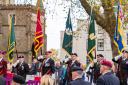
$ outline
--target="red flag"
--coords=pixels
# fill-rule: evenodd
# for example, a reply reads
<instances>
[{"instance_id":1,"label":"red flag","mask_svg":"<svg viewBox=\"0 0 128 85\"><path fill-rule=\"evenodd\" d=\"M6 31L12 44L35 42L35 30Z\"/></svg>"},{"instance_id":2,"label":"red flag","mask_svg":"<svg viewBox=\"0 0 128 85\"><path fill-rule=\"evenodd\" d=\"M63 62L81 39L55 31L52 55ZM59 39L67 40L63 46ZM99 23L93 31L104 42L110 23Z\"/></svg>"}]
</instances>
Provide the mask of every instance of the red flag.
<instances>
[{"instance_id":1,"label":"red flag","mask_svg":"<svg viewBox=\"0 0 128 85\"><path fill-rule=\"evenodd\" d=\"M37 14L37 23L35 35L34 44L34 49L36 53L37 56L37 53L39 50L44 44L44 38L42 30L42 26L40 25L42 25L40 19L40 9L38 7Z\"/></svg>"}]
</instances>

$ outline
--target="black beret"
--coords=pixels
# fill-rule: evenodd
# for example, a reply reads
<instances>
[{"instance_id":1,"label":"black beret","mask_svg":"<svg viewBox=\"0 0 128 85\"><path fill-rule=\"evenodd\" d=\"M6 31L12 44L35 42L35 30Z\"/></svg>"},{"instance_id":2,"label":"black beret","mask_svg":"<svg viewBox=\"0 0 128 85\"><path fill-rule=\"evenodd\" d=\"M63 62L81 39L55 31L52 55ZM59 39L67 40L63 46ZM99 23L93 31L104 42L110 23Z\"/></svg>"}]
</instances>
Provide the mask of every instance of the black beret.
<instances>
[{"instance_id":1,"label":"black beret","mask_svg":"<svg viewBox=\"0 0 128 85\"><path fill-rule=\"evenodd\" d=\"M74 56L78 57L77 53L71 53L71 55L76 55Z\"/></svg>"},{"instance_id":2,"label":"black beret","mask_svg":"<svg viewBox=\"0 0 128 85\"><path fill-rule=\"evenodd\" d=\"M75 67L72 67L71 72L78 71L83 71L83 69L77 66L73 66Z\"/></svg>"},{"instance_id":3,"label":"black beret","mask_svg":"<svg viewBox=\"0 0 128 85\"><path fill-rule=\"evenodd\" d=\"M101 54L96 55L103 58L105 57Z\"/></svg>"},{"instance_id":4,"label":"black beret","mask_svg":"<svg viewBox=\"0 0 128 85\"><path fill-rule=\"evenodd\" d=\"M24 58L24 56L18 56L18 58Z\"/></svg>"},{"instance_id":5,"label":"black beret","mask_svg":"<svg viewBox=\"0 0 128 85\"><path fill-rule=\"evenodd\" d=\"M13 77L13 81L20 84L25 84L25 78L19 75L14 75Z\"/></svg>"}]
</instances>

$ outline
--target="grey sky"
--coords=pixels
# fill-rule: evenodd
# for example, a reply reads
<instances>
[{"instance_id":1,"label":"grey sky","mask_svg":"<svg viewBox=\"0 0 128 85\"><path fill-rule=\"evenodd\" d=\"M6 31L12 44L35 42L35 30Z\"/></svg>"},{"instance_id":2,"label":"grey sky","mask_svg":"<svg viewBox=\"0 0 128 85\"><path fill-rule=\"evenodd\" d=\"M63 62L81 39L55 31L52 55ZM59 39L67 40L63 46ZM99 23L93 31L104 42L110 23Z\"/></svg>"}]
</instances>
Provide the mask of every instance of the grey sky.
<instances>
[{"instance_id":1,"label":"grey sky","mask_svg":"<svg viewBox=\"0 0 128 85\"><path fill-rule=\"evenodd\" d=\"M82 8L79 2L79 0L74 0L74 1L72 4L70 0L43 0L45 1L44 3L44 7L46 12L45 17L46 15L46 25L47 41L47 46L48 50L52 48L59 49L60 47L60 31L65 30L65 25L66 21L69 8L71 9L71 15L73 27L73 30L76 30L77 22L76 24L76 19L85 19L85 13L84 13ZM16 3L32 3L34 5L36 4L37 0L15 0Z\"/></svg>"}]
</instances>

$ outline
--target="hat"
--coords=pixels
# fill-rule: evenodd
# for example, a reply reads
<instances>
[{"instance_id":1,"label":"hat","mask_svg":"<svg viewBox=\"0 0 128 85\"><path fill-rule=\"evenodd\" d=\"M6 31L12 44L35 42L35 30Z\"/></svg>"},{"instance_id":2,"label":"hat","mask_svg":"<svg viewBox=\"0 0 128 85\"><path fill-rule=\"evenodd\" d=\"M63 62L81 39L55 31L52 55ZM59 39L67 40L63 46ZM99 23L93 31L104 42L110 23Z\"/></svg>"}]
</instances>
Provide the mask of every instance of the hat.
<instances>
[{"instance_id":1,"label":"hat","mask_svg":"<svg viewBox=\"0 0 128 85\"><path fill-rule=\"evenodd\" d=\"M0 50L0 54L5 55L6 53L6 51Z\"/></svg>"},{"instance_id":2,"label":"hat","mask_svg":"<svg viewBox=\"0 0 128 85\"><path fill-rule=\"evenodd\" d=\"M24 58L24 56L18 56L18 58Z\"/></svg>"},{"instance_id":3,"label":"hat","mask_svg":"<svg viewBox=\"0 0 128 85\"><path fill-rule=\"evenodd\" d=\"M83 69L77 66L73 66L75 67L72 67L71 72L78 71L83 71Z\"/></svg>"},{"instance_id":4,"label":"hat","mask_svg":"<svg viewBox=\"0 0 128 85\"><path fill-rule=\"evenodd\" d=\"M96 55L103 58L105 57L101 54Z\"/></svg>"},{"instance_id":5,"label":"hat","mask_svg":"<svg viewBox=\"0 0 128 85\"><path fill-rule=\"evenodd\" d=\"M13 80L15 82L21 84L25 84L25 78L19 75L14 75Z\"/></svg>"},{"instance_id":6,"label":"hat","mask_svg":"<svg viewBox=\"0 0 128 85\"><path fill-rule=\"evenodd\" d=\"M76 55L74 56L78 57L77 53L71 53L71 55Z\"/></svg>"},{"instance_id":7,"label":"hat","mask_svg":"<svg viewBox=\"0 0 128 85\"><path fill-rule=\"evenodd\" d=\"M128 53L128 49L125 49L124 52L127 53Z\"/></svg>"},{"instance_id":8,"label":"hat","mask_svg":"<svg viewBox=\"0 0 128 85\"><path fill-rule=\"evenodd\" d=\"M104 60L101 61L101 65L104 65L109 67L112 68L112 63L109 61L104 59Z\"/></svg>"},{"instance_id":9,"label":"hat","mask_svg":"<svg viewBox=\"0 0 128 85\"><path fill-rule=\"evenodd\" d=\"M46 50L45 55L53 52L50 51L47 51Z\"/></svg>"}]
</instances>

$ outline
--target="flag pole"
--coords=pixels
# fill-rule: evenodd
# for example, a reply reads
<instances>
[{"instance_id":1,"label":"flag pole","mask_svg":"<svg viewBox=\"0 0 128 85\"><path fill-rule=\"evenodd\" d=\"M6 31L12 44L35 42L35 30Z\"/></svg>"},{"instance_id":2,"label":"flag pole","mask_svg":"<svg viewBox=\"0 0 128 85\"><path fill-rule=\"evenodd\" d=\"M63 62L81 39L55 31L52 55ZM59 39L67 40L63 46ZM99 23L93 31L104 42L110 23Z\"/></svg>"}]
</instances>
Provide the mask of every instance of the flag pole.
<instances>
[{"instance_id":1,"label":"flag pole","mask_svg":"<svg viewBox=\"0 0 128 85\"><path fill-rule=\"evenodd\" d=\"M89 24L88 29L89 27L88 31L88 33L90 28L92 15L93 9L93 0L91 2L91 10L89 18L89 22L88 26ZM93 80L93 75L92 73L89 78L88 76L88 78L90 82L91 84ZM95 54L94 53L95 56L92 61L90 60L91 63L94 63L94 58L96 58L96 50L94 48L93 50ZM88 34L88 39L89 37L89 32ZM89 56L88 52L87 53L87 57L88 55ZM88 68L90 67L89 65ZM91 72L93 73L93 71ZM95 23L95 22L94 21L94 23ZM88 41L89 43L89 40ZM87 45L87 47L88 47L88 46ZM90 57L88 57L88 58L89 58ZM88 63L88 62L87 61L87 63Z\"/></svg>"},{"instance_id":2,"label":"flag pole","mask_svg":"<svg viewBox=\"0 0 128 85\"><path fill-rule=\"evenodd\" d=\"M16 45L16 40L15 43L15 47L17 59L18 59L18 53Z\"/></svg>"}]
</instances>

